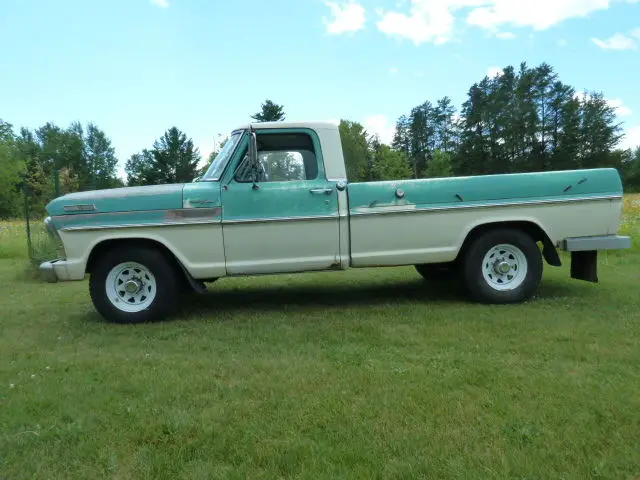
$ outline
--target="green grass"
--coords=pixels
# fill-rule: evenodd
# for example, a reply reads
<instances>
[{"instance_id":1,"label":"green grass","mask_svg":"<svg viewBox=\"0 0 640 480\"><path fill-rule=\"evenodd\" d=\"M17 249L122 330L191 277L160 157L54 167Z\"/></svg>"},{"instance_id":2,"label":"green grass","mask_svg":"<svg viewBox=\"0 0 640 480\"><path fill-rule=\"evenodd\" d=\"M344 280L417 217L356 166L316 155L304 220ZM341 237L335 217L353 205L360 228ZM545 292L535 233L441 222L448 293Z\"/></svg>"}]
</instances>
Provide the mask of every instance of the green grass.
<instances>
[{"instance_id":1,"label":"green grass","mask_svg":"<svg viewBox=\"0 0 640 480\"><path fill-rule=\"evenodd\" d=\"M210 294L188 299L176 319L152 325L121 326L104 323L95 313L89 299L86 282L49 285L24 277L24 258L0 259L0 288L4 292L0 328L0 479L136 478L308 478L512 478L516 479L595 478L630 479L640 477L640 316L640 261L638 212L630 207L624 229L635 236L636 248L630 252L602 255L598 285L568 279L568 264L560 268L548 267L537 299L520 306L481 306L467 302L451 284L422 281L411 267L226 280L210 285Z\"/></svg>"}]
</instances>

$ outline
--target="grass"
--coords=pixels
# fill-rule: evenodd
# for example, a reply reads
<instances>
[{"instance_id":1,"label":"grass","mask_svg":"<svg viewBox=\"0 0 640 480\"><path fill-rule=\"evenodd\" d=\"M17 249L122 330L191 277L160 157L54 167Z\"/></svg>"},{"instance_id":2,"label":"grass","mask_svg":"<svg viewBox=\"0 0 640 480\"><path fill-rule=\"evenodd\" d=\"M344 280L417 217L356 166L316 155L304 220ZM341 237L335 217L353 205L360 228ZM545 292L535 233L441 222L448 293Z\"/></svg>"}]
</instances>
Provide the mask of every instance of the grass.
<instances>
[{"instance_id":1,"label":"grass","mask_svg":"<svg viewBox=\"0 0 640 480\"><path fill-rule=\"evenodd\" d=\"M25 250L7 240L7 229L0 230L2 253L0 287L4 293L0 326L0 478L90 479L95 478L266 478L492 478L602 478L631 479L640 477L640 326L638 322L640 267L640 195L627 199L624 230L635 236L634 251L602 255L599 285L568 279L568 264L558 269L547 267L538 299L522 306L488 306L471 305L448 284L423 282L411 268L400 268L226 280L210 285L211 292L186 303L177 319L153 325L119 326L104 323L93 311L85 282L49 285L24 276Z\"/></svg>"}]
</instances>

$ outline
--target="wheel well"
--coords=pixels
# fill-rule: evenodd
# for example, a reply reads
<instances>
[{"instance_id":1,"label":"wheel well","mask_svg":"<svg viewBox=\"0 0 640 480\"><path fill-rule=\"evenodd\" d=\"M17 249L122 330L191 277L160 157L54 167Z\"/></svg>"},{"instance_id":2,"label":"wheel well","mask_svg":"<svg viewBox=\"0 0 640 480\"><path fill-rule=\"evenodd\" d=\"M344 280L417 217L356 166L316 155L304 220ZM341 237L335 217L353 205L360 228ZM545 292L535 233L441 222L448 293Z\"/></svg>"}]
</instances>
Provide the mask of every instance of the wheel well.
<instances>
[{"instance_id":1,"label":"wheel well","mask_svg":"<svg viewBox=\"0 0 640 480\"><path fill-rule=\"evenodd\" d=\"M113 239L105 240L95 245L90 254L87 262L86 273L91 273L96 261L109 251L123 245L130 246L134 245L154 248L161 252L167 261L172 267L180 278L186 280L186 274L180 265L176 257L166 246L159 242L151 239L135 238L126 238L122 239Z\"/></svg>"},{"instance_id":2,"label":"wheel well","mask_svg":"<svg viewBox=\"0 0 640 480\"><path fill-rule=\"evenodd\" d=\"M475 240L488 231L500 228L514 228L522 231L529 235L535 242L540 242L543 247L542 253L544 258L547 263L553 266L561 266L561 260L555 247L544 230L538 224L528 221L507 221L503 222L497 222L482 224L475 227L468 233L458 254L456 260L463 258L467 250Z\"/></svg>"}]
</instances>

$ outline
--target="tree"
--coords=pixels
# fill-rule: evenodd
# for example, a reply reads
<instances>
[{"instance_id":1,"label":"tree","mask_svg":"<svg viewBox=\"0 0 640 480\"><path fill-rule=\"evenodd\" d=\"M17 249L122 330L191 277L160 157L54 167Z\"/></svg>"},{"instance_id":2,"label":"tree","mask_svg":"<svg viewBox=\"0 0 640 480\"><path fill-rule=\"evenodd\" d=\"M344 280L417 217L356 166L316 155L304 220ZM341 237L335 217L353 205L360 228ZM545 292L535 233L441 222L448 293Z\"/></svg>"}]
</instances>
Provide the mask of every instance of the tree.
<instances>
[{"instance_id":1,"label":"tree","mask_svg":"<svg viewBox=\"0 0 640 480\"><path fill-rule=\"evenodd\" d=\"M250 117L258 122L281 121L285 120L285 114L283 110L283 106L276 104L268 99L261 105L261 111L254 114Z\"/></svg>"},{"instance_id":2,"label":"tree","mask_svg":"<svg viewBox=\"0 0 640 480\"><path fill-rule=\"evenodd\" d=\"M345 120L341 120L339 126L342 147L348 181L363 181L367 179L367 173L370 155L368 135L363 125L357 122Z\"/></svg>"},{"instance_id":3,"label":"tree","mask_svg":"<svg viewBox=\"0 0 640 480\"><path fill-rule=\"evenodd\" d=\"M101 130L93 123L89 123L84 141L84 154L89 174L89 181L92 187L98 189L113 187L116 182L116 170L118 161L115 155L115 151L105 133Z\"/></svg>"},{"instance_id":4,"label":"tree","mask_svg":"<svg viewBox=\"0 0 640 480\"><path fill-rule=\"evenodd\" d=\"M154 169L154 158L152 152L147 149L143 149L141 152L133 154L127 161L125 165L125 172L127 175L127 185L132 186L148 185L158 183L158 177L157 173Z\"/></svg>"},{"instance_id":5,"label":"tree","mask_svg":"<svg viewBox=\"0 0 640 480\"><path fill-rule=\"evenodd\" d=\"M18 185L25 173L26 169L26 165L20 158L12 125L0 119L0 218L12 218L19 215L21 206L19 190Z\"/></svg>"},{"instance_id":6,"label":"tree","mask_svg":"<svg viewBox=\"0 0 640 480\"><path fill-rule=\"evenodd\" d=\"M132 155L125 165L128 185L141 185L179 183L190 182L200 174L198 164L201 158L198 149L194 146L193 141L176 127L170 127L161 138L155 141L151 150L146 149L139 153Z\"/></svg>"},{"instance_id":7,"label":"tree","mask_svg":"<svg viewBox=\"0 0 640 480\"><path fill-rule=\"evenodd\" d=\"M452 176L452 157L450 153L439 150L433 153L432 157L427 166L425 173L425 178L439 178Z\"/></svg>"},{"instance_id":8,"label":"tree","mask_svg":"<svg viewBox=\"0 0 640 480\"><path fill-rule=\"evenodd\" d=\"M412 170L407 157L404 151L394 150L387 145L381 144L375 153L373 166L374 180L403 180L412 178Z\"/></svg>"}]
</instances>

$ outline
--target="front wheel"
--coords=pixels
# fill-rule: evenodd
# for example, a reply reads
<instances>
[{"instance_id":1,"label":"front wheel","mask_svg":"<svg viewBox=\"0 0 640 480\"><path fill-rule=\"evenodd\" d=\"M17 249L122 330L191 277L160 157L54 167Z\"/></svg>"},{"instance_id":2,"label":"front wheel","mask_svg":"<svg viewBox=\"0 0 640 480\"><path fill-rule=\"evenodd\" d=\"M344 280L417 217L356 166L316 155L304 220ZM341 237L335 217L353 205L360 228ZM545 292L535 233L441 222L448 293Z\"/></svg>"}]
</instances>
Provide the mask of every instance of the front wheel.
<instances>
[{"instance_id":1,"label":"front wheel","mask_svg":"<svg viewBox=\"0 0 640 480\"><path fill-rule=\"evenodd\" d=\"M516 229L501 229L487 232L474 241L467 252L464 265L464 276L465 284L471 295L477 302L502 304L523 302L533 297L542 279L543 265L541 252L536 243L528 234Z\"/></svg>"},{"instance_id":2,"label":"front wheel","mask_svg":"<svg viewBox=\"0 0 640 480\"><path fill-rule=\"evenodd\" d=\"M175 272L161 252L154 248L139 246L114 249L106 253L96 263L90 277L90 295L97 311L105 320L116 323L136 323L160 320L167 316L175 304L179 287Z\"/></svg>"}]
</instances>

